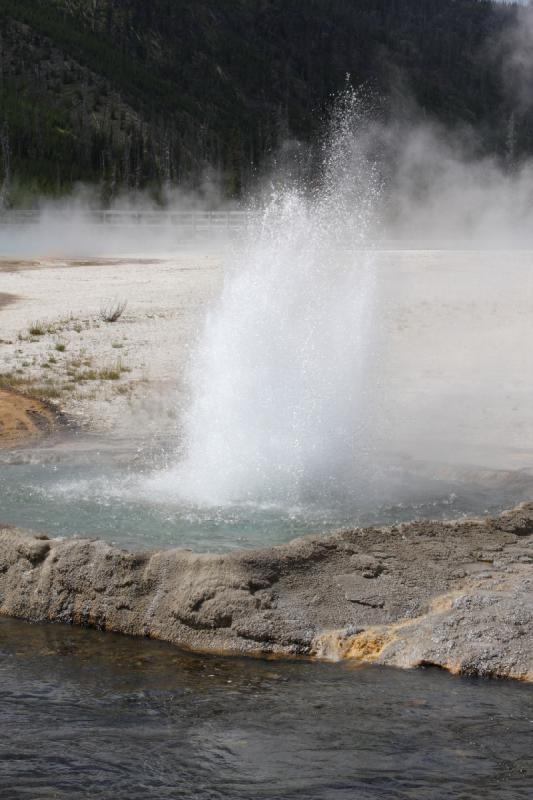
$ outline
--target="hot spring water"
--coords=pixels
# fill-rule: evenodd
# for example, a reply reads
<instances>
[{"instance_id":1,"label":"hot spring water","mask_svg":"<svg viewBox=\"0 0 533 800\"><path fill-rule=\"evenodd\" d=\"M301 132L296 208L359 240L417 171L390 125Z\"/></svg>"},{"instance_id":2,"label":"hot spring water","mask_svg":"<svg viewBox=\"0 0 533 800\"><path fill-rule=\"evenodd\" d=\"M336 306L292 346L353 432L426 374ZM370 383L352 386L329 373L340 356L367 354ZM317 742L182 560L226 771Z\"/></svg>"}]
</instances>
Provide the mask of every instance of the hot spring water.
<instances>
[{"instance_id":1,"label":"hot spring water","mask_svg":"<svg viewBox=\"0 0 533 800\"><path fill-rule=\"evenodd\" d=\"M0 464L1 521L58 536L83 535L100 538L130 549L184 547L200 551L226 551L237 548L260 547L281 543L304 534L322 532L359 524L385 524L422 518L447 519L463 515L496 512L533 496L533 482L529 476L504 473L495 481L478 481L475 476L440 474L430 469L421 473L408 473L402 466L388 470L388 490L385 496L369 492L365 498L357 495L342 502L311 502L289 505L253 501L215 506L187 503L171 496L164 484L160 495L151 487L155 480L152 462L152 449L147 442L137 442L138 448L123 448L123 442L101 442L67 442L55 448L34 448L31 453L17 452L16 456L5 456Z\"/></svg>"}]
</instances>

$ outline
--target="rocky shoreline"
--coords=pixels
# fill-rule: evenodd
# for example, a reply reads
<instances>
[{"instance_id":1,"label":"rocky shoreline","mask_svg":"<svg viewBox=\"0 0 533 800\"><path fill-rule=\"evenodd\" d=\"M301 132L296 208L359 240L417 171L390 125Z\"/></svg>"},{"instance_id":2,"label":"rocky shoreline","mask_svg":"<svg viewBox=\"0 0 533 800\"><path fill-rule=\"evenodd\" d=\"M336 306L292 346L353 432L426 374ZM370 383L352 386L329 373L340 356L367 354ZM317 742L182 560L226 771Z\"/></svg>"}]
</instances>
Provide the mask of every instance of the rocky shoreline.
<instances>
[{"instance_id":1,"label":"rocky shoreline","mask_svg":"<svg viewBox=\"0 0 533 800\"><path fill-rule=\"evenodd\" d=\"M371 662L406 668L432 664L456 674L504 677L533 682L533 502L493 518L440 522L423 521L388 527L347 530L328 536L306 537L282 546L256 551L240 551L229 555L197 554L183 550L132 553L115 548L102 541L82 539L58 540L8 527L0 528L0 614L38 622L46 621L80 625L167 641L185 648L208 652Z\"/></svg>"}]
</instances>

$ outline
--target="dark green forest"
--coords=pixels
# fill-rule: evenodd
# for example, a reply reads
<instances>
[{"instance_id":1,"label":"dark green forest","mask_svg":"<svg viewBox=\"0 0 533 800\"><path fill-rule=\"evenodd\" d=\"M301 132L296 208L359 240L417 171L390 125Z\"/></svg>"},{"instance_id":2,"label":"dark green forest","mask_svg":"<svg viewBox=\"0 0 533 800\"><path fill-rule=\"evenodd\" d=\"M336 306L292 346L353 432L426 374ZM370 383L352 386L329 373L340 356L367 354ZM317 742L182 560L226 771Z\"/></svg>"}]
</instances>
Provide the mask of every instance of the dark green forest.
<instances>
[{"instance_id":1,"label":"dark green forest","mask_svg":"<svg viewBox=\"0 0 533 800\"><path fill-rule=\"evenodd\" d=\"M504 33L515 25L517 8L480 0L0 0L0 181L4 203L23 204L35 193L62 194L79 182L97 183L104 202L124 188L157 190L168 183L192 187L208 169L221 180L225 194L237 197L282 141L290 137L307 142L316 134L333 95L349 77L353 85L365 82L399 112L417 107L418 114L475 130L482 150L504 158L509 147L509 130L512 123L513 150L519 156L533 152L533 119L527 107L517 112L504 86Z\"/></svg>"}]
</instances>

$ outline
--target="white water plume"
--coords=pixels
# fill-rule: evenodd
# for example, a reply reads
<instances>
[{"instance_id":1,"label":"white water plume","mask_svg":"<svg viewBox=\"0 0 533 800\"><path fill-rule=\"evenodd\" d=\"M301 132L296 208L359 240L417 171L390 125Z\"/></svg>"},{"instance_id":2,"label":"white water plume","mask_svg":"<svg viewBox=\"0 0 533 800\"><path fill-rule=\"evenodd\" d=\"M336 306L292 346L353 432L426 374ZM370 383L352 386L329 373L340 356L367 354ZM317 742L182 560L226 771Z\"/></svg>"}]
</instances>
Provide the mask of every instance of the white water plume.
<instances>
[{"instance_id":1,"label":"white water plume","mask_svg":"<svg viewBox=\"0 0 533 800\"><path fill-rule=\"evenodd\" d=\"M365 245L380 187L377 172L366 156L363 141L365 122L364 100L350 90L339 103L324 147L321 180L312 190L297 184L273 191L260 223L226 272L223 291L215 307L209 313L190 371L192 402L183 422L187 456L177 466L153 479L154 486L201 504L222 504L247 502L297 503L335 494L352 484L369 446L370 401L367 368L370 357L374 279L371 254Z\"/></svg>"}]
</instances>

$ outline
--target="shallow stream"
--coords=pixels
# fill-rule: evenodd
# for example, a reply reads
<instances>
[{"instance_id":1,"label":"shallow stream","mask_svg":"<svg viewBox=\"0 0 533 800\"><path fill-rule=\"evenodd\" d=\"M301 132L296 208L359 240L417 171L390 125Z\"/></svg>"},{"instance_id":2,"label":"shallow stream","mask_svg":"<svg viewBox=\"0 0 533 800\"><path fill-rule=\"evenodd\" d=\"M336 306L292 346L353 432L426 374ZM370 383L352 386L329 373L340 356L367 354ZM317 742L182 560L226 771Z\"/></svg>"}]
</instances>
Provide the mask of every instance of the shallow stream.
<instances>
[{"instance_id":1,"label":"shallow stream","mask_svg":"<svg viewBox=\"0 0 533 800\"><path fill-rule=\"evenodd\" d=\"M79 800L83 798L125 800L190 798L196 800L249 800L253 798L325 800L530 800L533 780L533 686L518 683L454 678L435 670L404 671L373 667L219 658L184 653L169 645L62 626L36 626L0 618L0 728L4 734L0 743L0 796L10 800Z\"/></svg>"}]
</instances>

